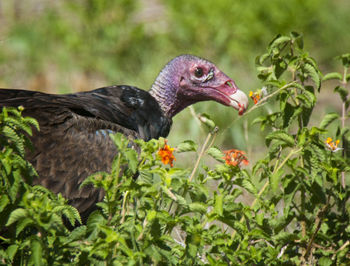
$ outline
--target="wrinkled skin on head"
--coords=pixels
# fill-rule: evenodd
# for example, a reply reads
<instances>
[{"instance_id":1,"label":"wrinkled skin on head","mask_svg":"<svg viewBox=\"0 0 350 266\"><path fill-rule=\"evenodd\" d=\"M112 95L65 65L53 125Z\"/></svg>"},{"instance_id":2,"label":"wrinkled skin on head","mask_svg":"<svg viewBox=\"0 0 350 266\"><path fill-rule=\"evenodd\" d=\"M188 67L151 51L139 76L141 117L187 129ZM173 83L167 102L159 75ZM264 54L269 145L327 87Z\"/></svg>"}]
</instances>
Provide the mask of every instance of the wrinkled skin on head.
<instances>
[{"instance_id":1,"label":"wrinkled skin on head","mask_svg":"<svg viewBox=\"0 0 350 266\"><path fill-rule=\"evenodd\" d=\"M167 88L162 88L164 94L160 97L160 101L164 100L166 103L162 106L171 117L186 107L197 102L212 100L227 106L231 106L238 110L241 115L247 108L248 102L248 98L236 85L234 81L221 71L212 63L204 59L189 55L182 55L169 62L159 75L151 91L151 95L158 95L152 91L158 89L156 85L167 84L172 84ZM172 97L171 102L168 98Z\"/></svg>"}]
</instances>

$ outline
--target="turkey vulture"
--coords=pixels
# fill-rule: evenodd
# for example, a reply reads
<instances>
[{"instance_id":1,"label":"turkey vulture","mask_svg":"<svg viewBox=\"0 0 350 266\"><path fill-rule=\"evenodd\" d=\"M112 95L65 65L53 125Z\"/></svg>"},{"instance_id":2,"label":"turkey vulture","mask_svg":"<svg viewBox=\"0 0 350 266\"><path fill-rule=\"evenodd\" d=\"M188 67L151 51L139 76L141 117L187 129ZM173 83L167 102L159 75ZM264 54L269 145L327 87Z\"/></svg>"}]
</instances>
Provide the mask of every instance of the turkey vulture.
<instances>
[{"instance_id":1,"label":"turkey vulture","mask_svg":"<svg viewBox=\"0 0 350 266\"><path fill-rule=\"evenodd\" d=\"M35 149L27 155L27 159L33 164L40 177L33 182L42 185L57 193L61 193L80 213L83 220L87 218L90 212L95 209L95 203L103 198L103 191L87 186L80 189L79 186L86 177L98 171L108 171L117 150L108 135L109 132L120 132L132 138L141 138L147 141L153 138L167 137L172 124L172 117L186 107L200 101L213 100L227 106L232 106L242 114L246 108L248 103L247 97L242 91L238 90L233 80L223 73L212 62L190 55L181 55L170 61L162 70L156 79L149 92L130 86L116 86L105 87L90 91L61 95L56 95L24 90L0 89L0 107L7 106L24 106L24 115L36 118L40 126L40 131L33 133L31 140Z\"/></svg>"}]
</instances>

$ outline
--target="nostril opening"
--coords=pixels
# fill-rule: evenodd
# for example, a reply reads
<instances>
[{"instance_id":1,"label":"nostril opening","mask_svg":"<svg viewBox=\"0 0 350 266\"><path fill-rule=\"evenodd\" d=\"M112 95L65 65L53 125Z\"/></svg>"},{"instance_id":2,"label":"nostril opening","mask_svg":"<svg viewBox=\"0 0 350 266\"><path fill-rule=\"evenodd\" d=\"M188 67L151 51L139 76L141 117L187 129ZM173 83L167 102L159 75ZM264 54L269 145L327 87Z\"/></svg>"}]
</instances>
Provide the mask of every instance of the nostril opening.
<instances>
[{"instance_id":1,"label":"nostril opening","mask_svg":"<svg viewBox=\"0 0 350 266\"><path fill-rule=\"evenodd\" d=\"M232 85L231 81L226 81L226 83L225 84L231 87L232 89L233 87L233 83Z\"/></svg>"}]
</instances>

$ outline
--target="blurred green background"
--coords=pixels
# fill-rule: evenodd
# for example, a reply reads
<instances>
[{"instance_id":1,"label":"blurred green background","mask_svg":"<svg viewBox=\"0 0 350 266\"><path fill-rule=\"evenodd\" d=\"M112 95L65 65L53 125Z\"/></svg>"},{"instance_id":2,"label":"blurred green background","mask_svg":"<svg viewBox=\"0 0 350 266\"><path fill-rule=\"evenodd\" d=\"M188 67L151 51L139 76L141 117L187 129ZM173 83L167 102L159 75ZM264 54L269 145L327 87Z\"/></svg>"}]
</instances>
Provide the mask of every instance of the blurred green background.
<instances>
[{"instance_id":1,"label":"blurred green background","mask_svg":"<svg viewBox=\"0 0 350 266\"><path fill-rule=\"evenodd\" d=\"M256 56L262 54L270 41L278 33L287 34L292 31L296 31L304 35L305 47L319 64L322 72L342 70L333 57L350 51L350 0L253 0L207 0L203 1L177 0L74 0L58 0L54 1L42 0L0 0L0 87L37 90L53 93L63 93L86 90L114 84L129 84L148 90L161 68L171 59L180 54L188 53L198 55L214 62L227 74L234 79L240 88L247 93L261 86L256 76L254 61ZM224 149L237 148L247 150L249 156L263 152L263 143L262 134L257 126L251 126L251 120L265 110L259 110L242 119L238 119L237 112L216 103L205 102L194 105L196 112L207 112L221 129L215 144ZM187 109L174 118L174 127L169 137L171 145L175 145L185 139L192 139L200 143L207 135L191 114L191 110ZM329 101L331 90L324 89L318 109L323 113L337 108L337 100Z\"/></svg>"}]
</instances>

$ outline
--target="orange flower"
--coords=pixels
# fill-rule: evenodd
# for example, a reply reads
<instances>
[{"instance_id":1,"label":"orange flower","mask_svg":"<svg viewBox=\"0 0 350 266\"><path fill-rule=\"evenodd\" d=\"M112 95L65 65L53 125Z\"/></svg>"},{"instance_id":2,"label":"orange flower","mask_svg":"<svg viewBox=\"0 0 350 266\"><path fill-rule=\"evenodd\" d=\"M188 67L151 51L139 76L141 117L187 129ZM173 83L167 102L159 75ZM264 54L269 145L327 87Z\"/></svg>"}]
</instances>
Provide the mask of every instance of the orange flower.
<instances>
[{"instance_id":1,"label":"orange flower","mask_svg":"<svg viewBox=\"0 0 350 266\"><path fill-rule=\"evenodd\" d=\"M169 144L168 146L167 144L167 140L165 140L164 147L159 149L158 154L160 157L163 164L169 164L172 168L173 166L173 161L176 160L175 156L173 154L174 148L170 148Z\"/></svg>"},{"instance_id":2,"label":"orange flower","mask_svg":"<svg viewBox=\"0 0 350 266\"><path fill-rule=\"evenodd\" d=\"M242 162L244 165L248 165L249 163L249 162L244 152L239 150L234 149L230 149L232 150L223 151L225 155L223 158L224 159L226 164L228 165L235 166L240 166Z\"/></svg>"},{"instance_id":3,"label":"orange flower","mask_svg":"<svg viewBox=\"0 0 350 266\"><path fill-rule=\"evenodd\" d=\"M254 102L254 104L257 104L258 103L260 99L260 95L259 93L255 93L251 91L249 92L249 96Z\"/></svg>"},{"instance_id":4,"label":"orange flower","mask_svg":"<svg viewBox=\"0 0 350 266\"><path fill-rule=\"evenodd\" d=\"M333 152L336 152L342 149L343 148L338 148L338 146L340 142L340 140L333 141L333 139L329 137L328 137L326 141L325 140L326 146L327 148Z\"/></svg>"}]
</instances>

